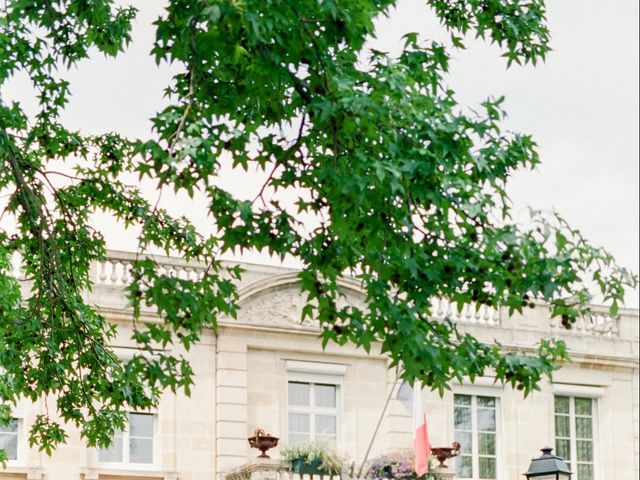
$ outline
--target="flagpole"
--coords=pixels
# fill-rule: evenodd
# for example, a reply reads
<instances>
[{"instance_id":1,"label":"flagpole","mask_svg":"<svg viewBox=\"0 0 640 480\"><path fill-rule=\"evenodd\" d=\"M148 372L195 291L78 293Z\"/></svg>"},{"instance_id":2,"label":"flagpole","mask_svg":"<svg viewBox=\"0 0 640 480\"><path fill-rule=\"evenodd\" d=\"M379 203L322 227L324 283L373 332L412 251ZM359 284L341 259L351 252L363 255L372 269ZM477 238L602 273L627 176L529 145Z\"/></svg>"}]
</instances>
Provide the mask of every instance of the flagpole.
<instances>
[{"instance_id":1,"label":"flagpole","mask_svg":"<svg viewBox=\"0 0 640 480\"><path fill-rule=\"evenodd\" d=\"M390 403L393 393L398 382L400 377L399 372L398 372L394 383L390 391L378 421L372 437L358 472L357 478L360 479L365 464L372 447L374 441L378 432L387 409Z\"/></svg>"}]
</instances>

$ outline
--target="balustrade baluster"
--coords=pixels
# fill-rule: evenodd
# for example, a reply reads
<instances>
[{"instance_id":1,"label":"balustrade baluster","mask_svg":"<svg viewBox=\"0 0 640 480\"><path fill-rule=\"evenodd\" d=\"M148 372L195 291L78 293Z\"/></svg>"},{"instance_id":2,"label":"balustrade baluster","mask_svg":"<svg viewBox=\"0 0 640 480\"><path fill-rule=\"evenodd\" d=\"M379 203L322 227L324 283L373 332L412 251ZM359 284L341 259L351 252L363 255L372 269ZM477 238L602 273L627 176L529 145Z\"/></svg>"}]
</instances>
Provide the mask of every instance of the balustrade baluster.
<instances>
[{"instance_id":1,"label":"balustrade baluster","mask_svg":"<svg viewBox=\"0 0 640 480\"><path fill-rule=\"evenodd\" d=\"M486 324L492 324L489 309L489 307L485 305L480 305L479 309L478 310L478 318L481 323Z\"/></svg>"},{"instance_id":2,"label":"balustrade baluster","mask_svg":"<svg viewBox=\"0 0 640 480\"><path fill-rule=\"evenodd\" d=\"M102 284L106 283L107 275L106 269L107 261L102 261L99 264L98 284Z\"/></svg>"},{"instance_id":3,"label":"balustrade baluster","mask_svg":"<svg viewBox=\"0 0 640 480\"><path fill-rule=\"evenodd\" d=\"M452 303L448 301L446 301L446 308L445 317L448 317L452 320L456 320L454 310L452 307Z\"/></svg>"},{"instance_id":4,"label":"balustrade baluster","mask_svg":"<svg viewBox=\"0 0 640 480\"><path fill-rule=\"evenodd\" d=\"M192 273L194 269L193 268L189 266L185 266L184 268L183 266L184 275L184 279L188 281L192 281Z\"/></svg>"},{"instance_id":5,"label":"balustrade baluster","mask_svg":"<svg viewBox=\"0 0 640 480\"><path fill-rule=\"evenodd\" d=\"M110 261L111 265L111 270L110 281L112 285L116 285L118 280L117 269L118 264L120 263L119 260L112 260Z\"/></svg>"},{"instance_id":6,"label":"balustrade baluster","mask_svg":"<svg viewBox=\"0 0 640 480\"><path fill-rule=\"evenodd\" d=\"M611 335L619 336L619 327L620 317L612 317L608 316L608 317L611 327L610 326Z\"/></svg>"},{"instance_id":7,"label":"balustrade baluster","mask_svg":"<svg viewBox=\"0 0 640 480\"><path fill-rule=\"evenodd\" d=\"M589 330L590 322L588 318L583 316L581 316L577 318L575 326L576 326L576 330L581 333L585 334L589 333Z\"/></svg>"},{"instance_id":8,"label":"balustrade baluster","mask_svg":"<svg viewBox=\"0 0 640 480\"><path fill-rule=\"evenodd\" d=\"M128 285L130 277L130 271L132 266L131 263L127 262L123 262L121 263L122 267L122 274L120 278L121 284L124 285Z\"/></svg>"},{"instance_id":9,"label":"balustrade baluster","mask_svg":"<svg viewBox=\"0 0 640 480\"><path fill-rule=\"evenodd\" d=\"M175 268L174 266L176 273L176 278L183 280L185 279L185 274L186 272L185 267L180 266L176 266Z\"/></svg>"},{"instance_id":10,"label":"balustrade baluster","mask_svg":"<svg viewBox=\"0 0 640 480\"><path fill-rule=\"evenodd\" d=\"M464 313L464 317L465 321L469 322L473 322L474 318L474 313L472 310L472 306L466 303L463 307L461 314Z\"/></svg>"}]
</instances>

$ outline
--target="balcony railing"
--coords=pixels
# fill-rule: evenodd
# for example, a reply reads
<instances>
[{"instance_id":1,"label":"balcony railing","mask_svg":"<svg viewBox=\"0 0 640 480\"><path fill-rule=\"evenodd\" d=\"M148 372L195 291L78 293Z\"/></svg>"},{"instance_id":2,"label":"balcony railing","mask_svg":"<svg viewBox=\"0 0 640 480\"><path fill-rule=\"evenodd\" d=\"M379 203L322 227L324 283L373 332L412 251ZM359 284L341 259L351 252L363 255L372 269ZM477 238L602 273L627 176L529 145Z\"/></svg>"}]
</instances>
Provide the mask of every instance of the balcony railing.
<instances>
[{"instance_id":1,"label":"balcony railing","mask_svg":"<svg viewBox=\"0 0 640 480\"><path fill-rule=\"evenodd\" d=\"M605 308L594 305L592 313L589 317L581 317L577 318L575 323L569 331L580 335L590 336L619 337L619 326L620 316L613 317L609 315ZM566 328L562 325L559 317L554 317L551 321L551 325L552 331L561 332L567 332Z\"/></svg>"},{"instance_id":2,"label":"balcony railing","mask_svg":"<svg viewBox=\"0 0 640 480\"><path fill-rule=\"evenodd\" d=\"M478 307L469 304L463 305L462 310L458 312L458 308L456 304L445 299L435 299L432 304L432 309L435 319L440 320L447 318L454 322L493 326L500 325L500 312L496 309L483 305Z\"/></svg>"},{"instance_id":3,"label":"balcony railing","mask_svg":"<svg viewBox=\"0 0 640 480\"><path fill-rule=\"evenodd\" d=\"M329 475L316 475L292 473L290 469L291 463L287 461L267 458L257 458L237 468L228 471L221 475L222 480L370 480L370 477L356 477L350 476L346 470L340 475L331 476ZM432 474L436 480L453 480L455 473L454 469L448 468L443 469L438 467Z\"/></svg>"},{"instance_id":4,"label":"balcony railing","mask_svg":"<svg viewBox=\"0 0 640 480\"><path fill-rule=\"evenodd\" d=\"M180 258L162 256L150 255L139 256L134 253L114 251L109 251L106 261L96 262L92 270L92 279L94 285L101 286L121 287L128 284L130 280L130 276L133 263L139 258L152 258L158 265L160 274L185 279L198 280L205 274L206 266L202 264L193 262L187 262Z\"/></svg>"},{"instance_id":5,"label":"balcony railing","mask_svg":"<svg viewBox=\"0 0 640 480\"><path fill-rule=\"evenodd\" d=\"M434 299L432 312L436 320L442 320L446 318L460 324L497 327L501 325L501 318L507 311L484 306L465 305L459 312L456 304L444 299ZM135 253L114 251L110 251L106 259L96 263L92 266L91 277L95 287L103 287L108 289L121 288L130 282L132 265L138 257ZM583 336L606 337L620 337L620 316L611 317L605 307L594 306L592 316L579 318L569 333ZM206 270L206 266L200 263L183 261L184 259L157 255L149 255L157 263L161 274L168 275L184 279L196 280L202 278ZM550 321L550 332L567 333L560 323L559 319L555 318ZM13 274L18 278L23 279L20 263L20 259L16 256L13 263Z\"/></svg>"}]
</instances>

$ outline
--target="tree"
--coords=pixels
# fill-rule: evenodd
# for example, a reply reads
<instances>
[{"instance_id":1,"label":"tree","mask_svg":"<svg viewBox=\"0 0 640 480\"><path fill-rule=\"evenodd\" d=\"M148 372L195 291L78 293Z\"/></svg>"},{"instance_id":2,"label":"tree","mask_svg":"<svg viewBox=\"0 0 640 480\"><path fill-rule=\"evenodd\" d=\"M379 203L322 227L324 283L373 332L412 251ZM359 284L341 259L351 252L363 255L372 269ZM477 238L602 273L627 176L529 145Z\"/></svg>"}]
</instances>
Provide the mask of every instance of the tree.
<instances>
[{"instance_id":1,"label":"tree","mask_svg":"<svg viewBox=\"0 0 640 480\"><path fill-rule=\"evenodd\" d=\"M140 226L139 253L127 292L136 320L143 305L156 307L161 323L136 324L134 338L142 351L178 343L187 348L221 315L237 315L237 296L232 279L242 275L237 267L226 272L218 259L225 251L252 248L301 260L300 282L308 300L303 314L320 319L323 342L352 343L367 350L376 342L395 364L403 364L404 377L443 391L450 381L492 370L498 380L529 393L567 357L562 341L541 341L534 355L502 351L457 330L453 323L433 321L430 308L433 297L520 311L536 299L547 301L568 329L579 315L589 315L589 283L595 284L615 315L625 286L636 286L638 277L617 266L609 253L594 247L559 217L533 212L530 226L517 226L511 219L505 186L510 173L539 163L533 138L501 130L501 99L488 99L478 113L461 108L443 82L450 58L447 48L407 32L403 51L396 59L365 47L376 17L385 14L395 2L363 0L272 0L169 0L165 14L156 21L155 60L172 64L179 70L166 90L170 104L153 118L153 138L126 138L116 133L89 135L67 129L60 119L71 90L64 71L96 51L115 56L127 46L136 9L115 7L110 0L7 0L0 21L0 85L16 73L26 74L38 94L38 112L29 118L19 103L0 103L0 190L8 196L4 214L15 219L16 231L0 231L0 394L4 419L18 397L54 396L61 419L77 425L89 445L107 445L115 428L124 427L124 405L143 409L156 403L163 389L189 389L193 375L187 361L167 353L119 362L108 345L116 329L83 300L82 291L90 289L89 264L105 257L104 234L89 223L90 212L104 209L128 226ZM509 64L541 61L549 51L544 1L504 2L495 0L425 1L449 31L455 48L464 48L463 36L470 32L500 45ZM185 218L174 218L124 181L126 175L149 179L180 192L206 196L215 234L203 235ZM238 200L215 182L225 155L236 168L261 167L270 175L253 202ZM153 260L142 254L153 246L209 265L202 280L185 280L162 275ZM66 437L63 425L41 415L31 429L30 440L48 453ZM340 275L356 275L366 293L368 309L338 306ZM13 253L21 252L32 293L24 298L9 266ZM266 193L273 190L299 192L295 205L284 205Z\"/></svg>"}]
</instances>

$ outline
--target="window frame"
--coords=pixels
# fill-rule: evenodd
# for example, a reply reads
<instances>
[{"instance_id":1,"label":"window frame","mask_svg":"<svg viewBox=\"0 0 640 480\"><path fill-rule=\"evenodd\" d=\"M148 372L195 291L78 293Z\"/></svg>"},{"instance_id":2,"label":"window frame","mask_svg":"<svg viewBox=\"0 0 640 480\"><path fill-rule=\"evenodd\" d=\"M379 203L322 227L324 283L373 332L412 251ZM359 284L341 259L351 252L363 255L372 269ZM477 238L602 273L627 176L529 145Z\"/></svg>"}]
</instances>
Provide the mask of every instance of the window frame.
<instances>
[{"instance_id":1,"label":"window frame","mask_svg":"<svg viewBox=\"0 0 640 480\"><path fill-rule=\"evenodd\" d=\"M286 366L287 372L285 385L284 428L288 444L290 442L289 413L305 413L310 415L309 436L309 441L317 441L315 427L315 416L324 414L336 416L336 448L341 449L344 442L343 402L344 394L344 375L346 371L346 365L286 360ZM310 406L290 405L289 398L289 382L310 384ZM335 407L316 407L314 393L315 385L330 385L335 387L336 400Z\"/></svg>"},{"instance_id":2,"label":"window frame","mask_svg":"<svg viewBox=\"0 0 640 480\"><path fill-rule=\"evenodd\" d=\"M26 465L26 453L27 447L24 426L25 422L23 416L13 412L12 419L17 420L16 439L16 459L7 459L7 467L23 466ZM12 432L2 432L2 434L12 434Z\"/></svg>"},{"instance_id":3,"label":"window frame","mask_svg":"<svg viewBox=\"0 0 640 480\"><path fill-rule=\"evenodd\" d=\"M114 469L149 470L156 470L160 468L160 455L161 453L160 446L159 423L158 418L159 416L157 411L136 411L132 410L128 412L129 418L125 428L122 432L122 461L118 462L101 461L100 457L101 449L97 448L97 453L98 463L101 468ZM130 438L130 414L151 415L153 419L152 448L152 463L138 463L130 461L130 447L129 442Z\"/></svg>"},{"instance_id":4,"label":"window frame","mask_svg":"<svg viewBox=\"0 0 640 480\"><path fill-rule=\"evenodd\" d=\"M151 408L145 411L128 410L126 414L144 414L153 416L153 432L152 463L133 463L129 462L130 456L129 441L130 419L128 419L125 429L122 433L123 441L123 462L105 462L100 460L100 448L95 449L98 464L100 468L120 470L125 469L129 469L143 471L147 470L152 471L158 470L162 467L161 456L161 438L159 428L159 408ZM141 351L134 347L114 346L113 351L122 362L126 362L134 358L134 356L139 355L150 358L155 357L155 354L144 351Z\"/></svg>"},{"instance_id":5,"label":"window frame","mask_svg":"<svg viewBox=\"0 0 640 480\"><path fill-rule=\"evenodd\" d=\"M465 478L461 477L460 480L479 480L479 455L477 421L477 396L495 398L495 426L496 424L495 436L496 480L502 480L507 478L504 473L505 463L503 456L502 437L504 429L502 424L503 420L502 410L503 400L502 389L496 387L469 385L454 386L451 394L450 409L451 419L450 424L451 438L455 438L455 414L454 395L465 395L473 397L471 406L472 414L472 469L474 476Z\"/></svg>"},{"instance_id":6,"label":"window frame","mask_svg":"<svg viewBox=\"0 0 640 480\"><path fill-rule=\"evenodd\" d=\"M553 419L553 445L555 450L557 438L555 419L556 415L555 404L556 397L564 397L569 399L569 445L571 457L569 461L571 470L576 480L583 480L578 477L578 473L577 464L586 462L579 462L577 458L577 435L575 405L575 399L587 399L591 401L591 408L592 430L591 434L592 450L592 461L590 462L593 466L593 480L599 480L603 477L600 475L599 442L599 396L600 391L592 388L587 388L583 389L577 388L573 389L555 388L553 394L553 401L552 405Z\"/></svg>"}]
</instances>

